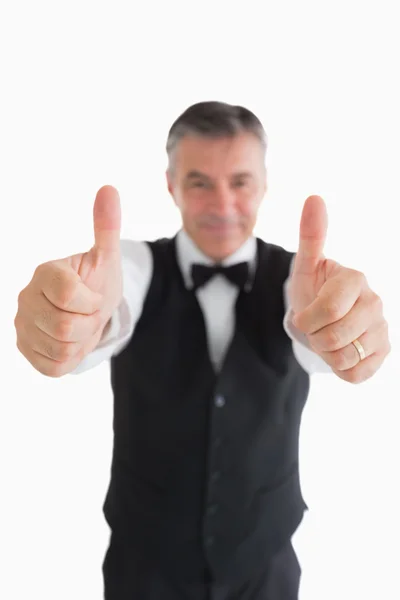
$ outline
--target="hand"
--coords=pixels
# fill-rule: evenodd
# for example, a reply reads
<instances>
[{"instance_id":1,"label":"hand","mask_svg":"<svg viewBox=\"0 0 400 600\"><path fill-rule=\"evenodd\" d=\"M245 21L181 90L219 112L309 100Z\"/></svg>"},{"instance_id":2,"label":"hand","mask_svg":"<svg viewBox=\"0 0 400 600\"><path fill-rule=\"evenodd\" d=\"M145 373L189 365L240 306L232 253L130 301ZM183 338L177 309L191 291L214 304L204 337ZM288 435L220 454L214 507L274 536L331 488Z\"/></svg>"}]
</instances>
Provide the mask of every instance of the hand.
<instances>
[{"instance_id":1,"label":"hand","mask_svg":"<svg viewBox=\"0 0 400 600\"><path fill-rule=\"evenodd\" d=\"M59 377L74 370L85 356L95 348L112 313L119 304L122 296L122 274L120 248L120 236L121 214L119 195L115 188L105 185L97 193L93 211L95 244L88 252L44 263L37 267L31 281L20 293L18 299L18 310L14 322L17 334L17 347L37 371L45 375L53 377Z\"/></svg>"},{"instance_id":2,"label":"hand","mask_svg":"<svg viewBox=\"0 0 400 600\"><path fill-rule=\"evenodd\" d=\"M370 289L364 274L356 270L347 268L334 261L324 257L323 250L327 232L328 222L326 206L320 196L310 196L305 203L301 219L299 248L297 252L289 285L289 297L294 313L293 324L306 335L312 349L330 365L336 375L347 382L360 383L371 377L380 367L391 349L388 334L388 325L383 315L382 299ZM357 339L365 349L365 359L361 361L357 350L352 342Z\"/></svg>"}]
</instances>

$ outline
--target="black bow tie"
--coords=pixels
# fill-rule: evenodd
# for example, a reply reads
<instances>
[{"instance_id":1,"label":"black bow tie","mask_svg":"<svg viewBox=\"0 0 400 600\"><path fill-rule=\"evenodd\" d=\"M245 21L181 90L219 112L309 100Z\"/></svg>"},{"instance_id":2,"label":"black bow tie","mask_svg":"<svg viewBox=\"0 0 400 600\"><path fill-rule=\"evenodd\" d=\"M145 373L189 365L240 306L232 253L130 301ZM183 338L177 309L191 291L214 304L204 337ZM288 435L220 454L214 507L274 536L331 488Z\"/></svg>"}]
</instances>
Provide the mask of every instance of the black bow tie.
<instances>
[{"instance_id":1,"label":"black bow tie","mask_svg":"<svg viewBox=\"0 0 400 600\"><path fill-rule=\"evenodd\" d=\"M202 264L193 264L191 273L194 286L194 291L206 283L207 283L210 278L218 274L224 275L227 279L236 285L241 289L244 288L249 278L249 267L247 262L243 262L228 266L215 265L211 266Z\"/></svg>"}]
</instances>

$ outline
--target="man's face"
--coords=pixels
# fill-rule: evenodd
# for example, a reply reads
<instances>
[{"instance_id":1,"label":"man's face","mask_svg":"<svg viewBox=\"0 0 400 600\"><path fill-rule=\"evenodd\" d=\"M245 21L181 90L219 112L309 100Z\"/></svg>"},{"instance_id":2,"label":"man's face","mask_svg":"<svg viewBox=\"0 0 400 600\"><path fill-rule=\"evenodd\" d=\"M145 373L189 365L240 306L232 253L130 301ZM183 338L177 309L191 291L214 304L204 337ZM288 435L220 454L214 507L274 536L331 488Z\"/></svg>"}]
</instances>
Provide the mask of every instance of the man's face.
<instances>
[{"instance_id":1,"label":"man's face","mask_svg":"<svg viewBox=\"0 0 400 600\"><path fill-rule=\"evenodd\" d=\"M260 141L253 135L248 133L242 133L232 137L210 139L192 136L187 136L180 141L176 150L173 175L167 174L168 188L181 212L184 228L199 248L207 255L217 261L222 260L237 250L253 232L259 206L266 191L266 176L263 151Z\"/></svg>"}]
</instances>

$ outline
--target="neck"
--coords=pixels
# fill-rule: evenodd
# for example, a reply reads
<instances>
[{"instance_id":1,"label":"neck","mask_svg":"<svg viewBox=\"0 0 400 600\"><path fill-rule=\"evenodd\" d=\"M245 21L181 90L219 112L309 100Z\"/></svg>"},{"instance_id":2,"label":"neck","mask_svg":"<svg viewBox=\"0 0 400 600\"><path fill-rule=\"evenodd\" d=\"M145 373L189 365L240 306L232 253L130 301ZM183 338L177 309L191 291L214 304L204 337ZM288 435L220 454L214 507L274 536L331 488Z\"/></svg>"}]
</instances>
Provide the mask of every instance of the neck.
<instances>
[{"instance_id":1,"label":"neck","mask_svg":"<svg viewBox=\"0 0 400 600\"><path fill-rule=\"evenodd\" d=\"M184 235L188 240L196 249L199 252L206 258L216 263L220 263L234 255L242 248L244 247L252 236L250 236L236 248L232 251L216 255L212 251L208 251L204 248L201 248L186 229L182 226L182 231Z\"/></svg>"}]
</instances>

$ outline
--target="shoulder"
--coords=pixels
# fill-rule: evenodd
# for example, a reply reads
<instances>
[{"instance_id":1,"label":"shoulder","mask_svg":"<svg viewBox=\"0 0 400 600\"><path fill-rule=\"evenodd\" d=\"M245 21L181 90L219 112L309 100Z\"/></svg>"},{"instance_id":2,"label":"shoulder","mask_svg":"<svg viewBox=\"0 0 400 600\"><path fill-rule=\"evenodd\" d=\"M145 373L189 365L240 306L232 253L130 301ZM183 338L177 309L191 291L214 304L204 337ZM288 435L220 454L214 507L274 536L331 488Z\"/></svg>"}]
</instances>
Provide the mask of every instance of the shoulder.
<instances>
[{"instance_id":1,"label":"shoulder","mask_svg":"<svg viewBox=\"0 0 400 600\"><path fill-rule=\"evenodd\" d=\"M295 255L295 252L288 250L282 246L274 243L268 242L260 238L257 238L257 244L261 259L264 259L264 261L273 262L276 264L280 264L284 268L288 268L291 272L291 270Z\"/></svg>"},{"instance_id":2,"label":"shoulder","mask_svg":"<svg viewBox=\"0 0 400 600\"><path fill-rule=\"evenodd\" d=\"M164 257L171 253L171 238L161 238L150 241L139 241L125 238L120 240L122 266L125 277L138 279L148 283L152 276L156 265L163 270L162 266L165 261Z\"/></svg>"},{"instance_id":3,"label":"shoulder","mask_svg":"<svg viewBox=\"0 0 400 600\"><path fill-rule=\"evenodd\" d=\"M135 298L145 294L149 287L153 272L153 261L152 254L148 245L145 241L139 241L131 239L121 239L120 242L122 271L123 275L124 295L129 298Z\"/></svg>"},{"instance_id":4,"label":"shoulder","mask_svg":"<svg viewBox=\"0 0 400 600\"><path fill-rule=\"evenodd\" d=\"M150 264L152 258L150 249L148 243L144 241L139 241L131 239L120 239L121 257L124 262L128 263L132 262L136 264L137 266L145 268Z\"/></svg>"},{"instance_id":5,"label":"shoulder","mask_svg":"<svg viewBox=\"0 0 400 600\"><path fill-rule=\"evenodd\" d=\"M294 253L293 252L278 244L267 241L262 238L258 237L256 237L257 244L262 247L269 250L269 251L278 254L287 255L291 255Z\"/></svg>"}]
</instances>

